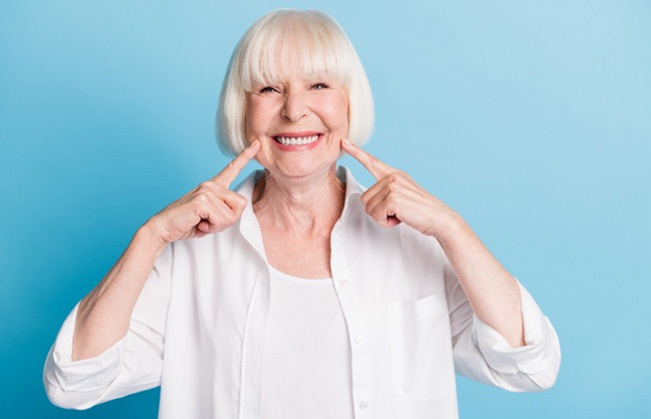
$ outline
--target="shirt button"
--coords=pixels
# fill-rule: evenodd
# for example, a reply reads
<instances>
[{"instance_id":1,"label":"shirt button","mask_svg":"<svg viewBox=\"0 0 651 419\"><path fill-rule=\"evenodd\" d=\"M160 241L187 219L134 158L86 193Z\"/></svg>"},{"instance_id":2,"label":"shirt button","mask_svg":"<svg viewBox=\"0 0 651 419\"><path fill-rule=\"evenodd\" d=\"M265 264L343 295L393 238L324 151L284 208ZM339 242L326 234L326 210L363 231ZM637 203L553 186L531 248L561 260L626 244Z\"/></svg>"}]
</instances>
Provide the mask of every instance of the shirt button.
<instances>
[{"instance_id":1,"label":"shirt button","mask_svg":"<svg viewBox=\"0 0 651 419\"><path fill-rule=\"evenodd\" d=\"M359 404L360 409L367 409L369 407L369 403L366 401L361 401Z\"/></svg>"},{"instance_id":2,"label":"shirt button","mask_svg":"<svg viewBox=\"0 0 651 419\"><path fill-rule=\"evenodd\" d=\"M347 280L341 280L340 279L339 284L342 287L346 287L348 285L349 281Z\"/></svg>"},{"instance_id":3,"label":"shirt button","mask_svg":"<svg viewBox=\"0 0 651 419\"><path fill-rule=\"evenodd\" d=\"M362 344L364 340L363 336L360 335L355 338L355 342L358 344Z\"/></svg>"}]
</instances>

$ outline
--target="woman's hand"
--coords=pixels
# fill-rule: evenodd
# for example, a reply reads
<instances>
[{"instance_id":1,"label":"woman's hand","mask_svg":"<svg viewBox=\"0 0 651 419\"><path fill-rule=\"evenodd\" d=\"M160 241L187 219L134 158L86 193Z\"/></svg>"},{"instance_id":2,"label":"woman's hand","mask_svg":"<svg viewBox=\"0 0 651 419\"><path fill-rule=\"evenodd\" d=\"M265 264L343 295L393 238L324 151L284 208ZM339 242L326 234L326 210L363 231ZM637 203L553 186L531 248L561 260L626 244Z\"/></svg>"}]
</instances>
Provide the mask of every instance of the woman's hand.
<instances>
[{"instance_id":1,"label":"woman's hand","mask_svg":"<svg viewBox=\"0 0 651 419\"><path fill-rule=\"evenodd\" d=\"M245 149L222 170L217 176L201 184L151 218L148 224L152 225L162 247L177 240L201 236L222 231L236 222L239 218L247 203L246 199L236 192L230 190L229 186L245 166L257 153L260 147L260 143L255 141Z\"/></svg>"},{"instance_id":2,"label":"woman's hand","mask_svg":"<svg viewBox=\"0 0 651 419\"><path fill-rule=\"evenodd\" d=\"M377 182L360 197L367 213L371 217L380 225L384 227L393 227L403 222L407 225L426 235L433 236L440 240L449 235L454 226L458 225L461 220L460 216L441 201L430 194L420 186L407 174L389 166L360 148L346 140L342 140L342 148L349 154L356 159L376 178Z\"/></svg>"},{"instance_id":3,"label":"woman's hand","mask_svg":"<svg viewBox=\"0 0 651 419\"><path fill-rule=\"evenodd\" d=\"M475 234L459 215L414 182L408 175L389 166L344 139L341 147L371 172L378 182L366 191L361 198L367 213L381 226L392 227L402 222L424 234L434 236L442 246L477 317L500 333L512 347L525 346L519 287L515 280L490 253Z\"/></svg>"},{"instance_id":4,"label":"woman's hand","mask_svg":"<svg viewBox=\"0 0 651 419\"><path fill-rule=\"evenodd\" d=\"M238 220L247 203L244 197L229 189L230 185L247 163L258 152L260 144L256 141L244 150L214 178L202 184L154 216L140 228L123 254L113 267L96 288L81 301L77 312L71 360L78 360L96 356L102 353L127 333L133 309L156 260L167 244L182 238L198 237L224 230Z\"/></svg>"}]
</instances>

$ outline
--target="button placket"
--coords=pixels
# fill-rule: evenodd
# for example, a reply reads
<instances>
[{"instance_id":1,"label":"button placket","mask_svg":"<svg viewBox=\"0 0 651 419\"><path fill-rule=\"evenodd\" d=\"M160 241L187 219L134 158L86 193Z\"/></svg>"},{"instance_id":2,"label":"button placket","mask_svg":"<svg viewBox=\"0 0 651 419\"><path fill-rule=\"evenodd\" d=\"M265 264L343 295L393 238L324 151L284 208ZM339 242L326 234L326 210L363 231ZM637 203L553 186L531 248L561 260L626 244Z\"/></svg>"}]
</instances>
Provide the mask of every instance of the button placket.
<instances>
[{"instance_id":1,"label":"button placket","mask_svg":"<svg viewBox=\"0 0 651 419\"><path fill-rule=\"evenodd\" d=\"M371 398L370 361L369 349L365 343L367 329L363 310L359 300L355 284L352 280L346 255L344 252L343 239L338 228L334 228L331 238L332 242L332 272L337 294L348 329L351 347L352 379L352 396L354 403L356 415L362 415L366 418L372 417L372 409L369 402Z\"/></svg>"}]
</instances>

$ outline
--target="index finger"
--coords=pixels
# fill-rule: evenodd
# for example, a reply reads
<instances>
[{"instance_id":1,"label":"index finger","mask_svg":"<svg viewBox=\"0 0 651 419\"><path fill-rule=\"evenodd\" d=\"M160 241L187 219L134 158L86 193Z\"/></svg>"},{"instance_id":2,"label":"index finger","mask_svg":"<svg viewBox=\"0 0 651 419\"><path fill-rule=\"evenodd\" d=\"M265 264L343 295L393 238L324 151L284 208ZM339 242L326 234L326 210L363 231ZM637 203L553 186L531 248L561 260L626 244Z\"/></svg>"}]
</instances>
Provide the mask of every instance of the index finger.
<instances>
[{"instance_id":1,"label":"index finger","mask_svg":"<svg viewBox=\"0 0 651 419\"><path fill-rule=\"evenodd\" d=\"M256 140L246 148L237 156L217 175L211 179L211 181L221 186L228 188L246 165L257 153L260 147L260 142Z\"/></svg>"},{"instance_id":2,"label":"index finger","mask_svg":"<svg viewBox=\"0 0 651 419\"><path fill-rule=\"evenodd\" d=\"M344 139L342 142L342 147L346 152L357 160L378 180L395 171L392 167L382 162L382 161L363 150L359 147Z\"/></svg>"}]
</instances>

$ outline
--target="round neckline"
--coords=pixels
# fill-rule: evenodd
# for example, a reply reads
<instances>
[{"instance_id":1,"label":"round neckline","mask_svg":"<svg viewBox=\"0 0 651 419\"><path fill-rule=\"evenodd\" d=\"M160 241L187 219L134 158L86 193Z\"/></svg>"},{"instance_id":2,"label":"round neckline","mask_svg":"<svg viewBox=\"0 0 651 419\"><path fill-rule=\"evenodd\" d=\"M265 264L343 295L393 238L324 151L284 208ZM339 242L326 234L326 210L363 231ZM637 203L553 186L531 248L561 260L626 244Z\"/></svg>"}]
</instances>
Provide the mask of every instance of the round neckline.
<instances>
[{"instance_id":1,"label":"round neckline","mask_svg":"<svg viewBox=\"0 0 651 419\"><path fill-rule=\"evenodd\" d=\"M330 285L332 282L332 278L320 278L314 279L302 278L290 275L278 270L272 266L268 265L271 276L281 280L297 284L306 285L319 286Z\"/></svg>"}]
</instances>

